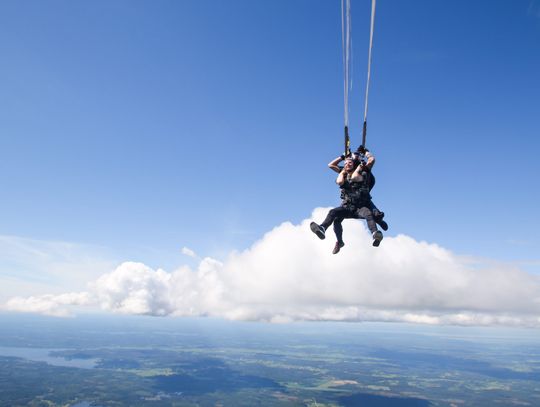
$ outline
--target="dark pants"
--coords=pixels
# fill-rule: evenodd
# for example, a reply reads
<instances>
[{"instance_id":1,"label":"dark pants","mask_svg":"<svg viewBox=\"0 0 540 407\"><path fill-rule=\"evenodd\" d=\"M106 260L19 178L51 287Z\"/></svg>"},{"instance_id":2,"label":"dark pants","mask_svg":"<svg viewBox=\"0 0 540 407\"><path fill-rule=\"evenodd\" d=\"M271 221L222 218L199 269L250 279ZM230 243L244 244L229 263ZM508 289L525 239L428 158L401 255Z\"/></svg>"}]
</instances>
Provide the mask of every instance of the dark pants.
<instances>
[{"instance_id":1,"label":"dark pants","mask_svg":"<svg viewBox=\"0 0 540 407\"><path fill-rule=\"evenodd\" d=\"M346 218L338 217L334 219L333 225L333 229L335 233L338 242L343 243L342 237L343 233L342 221ZM371 200L367 208L371 211L374 220L377 224L385 215L381 212L379 210ZM368 228L369 226L369 220L368 222ZM370 227L370 231L372 231Z\"/></svg>"},{"instance_id":2,"label":"dark pants","mask_svg":"<svg viewBox=\"0 0 540 407\"><path fill-rule=\"evenodd\" d=\"M367 207L356 208L351 206L340 206L329 211L328 215L321 225L326 230L334 222L334 229L338 242L343 243L342 237L343 229L341 224L342 220L351 218L358 219L365 219L371 234L378 230L371 210Z\"/></svg>"}]
</instances>

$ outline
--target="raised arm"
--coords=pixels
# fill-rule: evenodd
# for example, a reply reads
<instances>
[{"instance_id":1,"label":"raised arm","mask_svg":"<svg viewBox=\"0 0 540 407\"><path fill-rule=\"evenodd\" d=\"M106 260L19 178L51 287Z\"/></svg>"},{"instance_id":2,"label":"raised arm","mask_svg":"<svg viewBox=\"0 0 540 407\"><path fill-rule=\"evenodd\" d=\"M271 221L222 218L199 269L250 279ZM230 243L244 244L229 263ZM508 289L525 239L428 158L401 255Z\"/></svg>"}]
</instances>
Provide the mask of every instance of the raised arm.
<instances>
[{"instance_id":1,"label":"raised arm","mask_svg":"<svg viewBox=\"0 0 540 407\"><path fill-rule=\"evenodd\" d=\"M360 154L360 158L363 162L365 159L365 163L364 167L368 169L370 171L375 163L375 158L373 154L367 149L363 146L365 145L360 145L356 151L356 154Z\"/></svg>"},{"instance_id":2,"label":"raised arm","mask_svg":"<svg viewBox=\"0 0 540 407\"><path fill-rule=\"evenodd\" d=\"M337 185L342 186L345 182L347 178L347 173L345 169L342 169L339 173L338 177L336 179L336 184L339 184Z\"/></svg>"},{"instance_id":3,"label":"raised arm","mask_svg":"<svg viewBox=\"0 0 540 407\"><path fill-rule=\"evenodd\" d=\"M336 158L328 164L328 167L332 170L338 173L342 172L341 171L341 169L338 165L340 162L344 160L344 156L343 155L341 156Z\"/></svg>"},{"instance_id":4,"label":"raised arm","mask_svg":"<svg viewBox=\"0 0 540 407\"><path fill-rule=\"evenodd\" d=\"M370 171L375 163L375 158L373 154L367 150L366 149L365 157L367 161L366 162L366 166Z\"/></svg>"}]
</instances>

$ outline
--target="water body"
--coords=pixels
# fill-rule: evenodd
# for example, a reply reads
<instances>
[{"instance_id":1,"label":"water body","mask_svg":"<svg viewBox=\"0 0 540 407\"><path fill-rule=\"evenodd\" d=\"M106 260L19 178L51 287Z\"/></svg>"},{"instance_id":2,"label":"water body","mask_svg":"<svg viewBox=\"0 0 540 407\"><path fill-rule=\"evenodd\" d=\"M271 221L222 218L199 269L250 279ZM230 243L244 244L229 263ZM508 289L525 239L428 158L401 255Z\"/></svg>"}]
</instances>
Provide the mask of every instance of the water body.
<instances>
[{"instance_id":1,"label":"water body","mask_svg":"<svg viewBox=\"0 0 540 407\"><path fill-rule=\"evenodd\" d=\"M370 407L429 407L433 405L427 400L417 398L397 397L389 397L377 395L359 393L353 395L339 398L339 401L346 407L355 407L359 406Z\"/></svg>"},{"instance_id":2,"label":"water body","mask_svg":"<svg viewBox=\"0 0 540 407\"><path fill-rule=\"evenodd\" d=\"M32 361L43 362L54 366L71 367L89 369L95 368L100 359L79 359L75 358L69 360L62 357L51 356L51 352L65 350L65 349L32 348L8 347L0 346L0 356L15 357L21 358Z\"/></svg>"}]
</instances>

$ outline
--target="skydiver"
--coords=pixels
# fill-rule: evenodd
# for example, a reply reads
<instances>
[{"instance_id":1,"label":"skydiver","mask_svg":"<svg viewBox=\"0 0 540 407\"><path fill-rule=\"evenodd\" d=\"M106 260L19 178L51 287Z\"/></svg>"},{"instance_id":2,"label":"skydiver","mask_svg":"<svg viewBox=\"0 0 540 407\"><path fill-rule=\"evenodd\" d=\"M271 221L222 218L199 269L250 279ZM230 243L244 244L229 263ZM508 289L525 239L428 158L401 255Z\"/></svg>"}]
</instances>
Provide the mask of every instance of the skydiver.
<instances>
[{"instance_id":1,"label":"skydiver","mask_svg":"<svg viewBox=\"0 0 540 407\"><path fill-rule=\"evenodd\" d=\"M334 170L339 169L339 174L336 180L342 191L341 195L342 201L341 206L334 208L330 210L324 221L319 225L313 221L310 225L310 229L321 239L324 239L326 230L336 219L354 218L361 219L365 219L373 238L373 246L378 247L384 235L377 228L371 209L369 209L371 198L369 191L369 183L368 174L358 160L352 157L345 158L345 165L343 170L336 165L343 160L343 157L338 157L329 164L329 167ZM338 250L334 249L335 254L343 244L341 233L343 228L334 229L338 242L336 246Z\"/></svg>"},{"instance_id":2,"label":"skydiver","mask_svg":"<svg viewBox=\"0 0 540 407\"><path fill-rule=\"evenodd\" d=\"M375 186L375 178L371 171L375 162L375 157L369 150L362 145L360 145L356 151L352 155L352 157L359 161L363 167L361 172L365 172L368 178L369 192ZM333 227L337 240L334 248L332 252L333 254L337 254L344 245L342 237L343 233L343 229L342 224L343 218L336 218L333 223ZM383 220L384 216L384 212L380 211L373 202L374 201L370 200L368 207L372 212L375 221L384 231L388 230L388 224ZM329 168L339 173L342 169L338 165L341 160L346 156L342 156L328 164Z\"/></svg>"}]
</instances>

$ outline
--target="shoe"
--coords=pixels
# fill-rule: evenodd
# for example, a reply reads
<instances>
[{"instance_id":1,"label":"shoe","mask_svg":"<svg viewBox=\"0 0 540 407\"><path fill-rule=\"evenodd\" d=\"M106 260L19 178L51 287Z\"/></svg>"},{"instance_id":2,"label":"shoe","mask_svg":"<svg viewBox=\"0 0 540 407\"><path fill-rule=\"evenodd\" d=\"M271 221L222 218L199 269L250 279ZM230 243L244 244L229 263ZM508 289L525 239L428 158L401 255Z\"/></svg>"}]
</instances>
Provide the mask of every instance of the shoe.
<instances>
[{"instance_id":1,"label":"shoe","mask_svg":"<svg viewBox=\"0 0 540 407\"><path fill-rule=\"evenodd\" d=\"M314 222L311 222L310 227L311 231L317 235L321 240L325 239L325 228L319 225Z\"/></svg>"},{"instance_id":2,"label":"shoe","mask_svg":"<svg viewBox=\"0 0 540 407\"><path fill-rule=\"evenodd\" d=\"M377 220L376 223L385 231L389 230L388 229L388 225L387 222L383 221L385 220L379 219L381 220Z\"/></svg>"},{"instance_id":3,"label":"shoe","mask_svg":"<svg viewBox=\"0 0 540 407\"><path fill-rule=\"evenodd\" d=\"M340 249L346 244L343 242L336 242L336 243L332 252L334 254L335 254L339 253Z\"/></svg>"},{"instance_id":4,"label":"shoe","mask_svg":"<svg viewBox=\"0 0 540 407\"><path fill-rule=\"evenodd\" d=\"M381 231L374 231L372 237L373 235L373 243L372 243L374 247L378 247L380 243L383 238L383 235Z\"/></svg>"}]
</instances>

